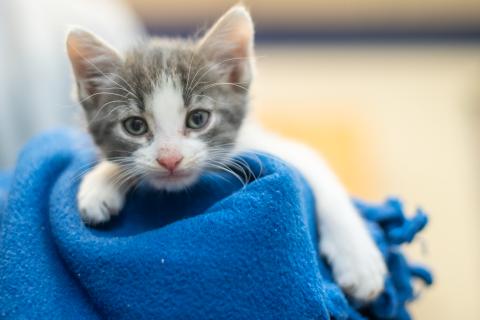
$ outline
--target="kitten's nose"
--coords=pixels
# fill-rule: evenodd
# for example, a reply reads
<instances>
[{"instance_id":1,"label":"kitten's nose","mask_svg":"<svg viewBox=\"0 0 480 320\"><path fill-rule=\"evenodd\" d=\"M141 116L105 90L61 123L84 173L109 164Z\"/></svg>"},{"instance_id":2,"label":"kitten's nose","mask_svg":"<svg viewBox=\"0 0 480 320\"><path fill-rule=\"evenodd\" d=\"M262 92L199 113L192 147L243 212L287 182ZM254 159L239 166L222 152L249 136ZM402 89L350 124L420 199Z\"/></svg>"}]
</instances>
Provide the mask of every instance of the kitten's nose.
<instances>
[{"instance_id":1,"label":"kitten's nose","mask_svg":"<svg viewBox=\"0 0 480 320\"><path fill-rule=\"evenodd\" d=\"M177 153L173 154L170 154L166 156L157 158L156 161L162 166L172 172L174 171L183 159L183 156Z\"/></svg>"}]
</instances>

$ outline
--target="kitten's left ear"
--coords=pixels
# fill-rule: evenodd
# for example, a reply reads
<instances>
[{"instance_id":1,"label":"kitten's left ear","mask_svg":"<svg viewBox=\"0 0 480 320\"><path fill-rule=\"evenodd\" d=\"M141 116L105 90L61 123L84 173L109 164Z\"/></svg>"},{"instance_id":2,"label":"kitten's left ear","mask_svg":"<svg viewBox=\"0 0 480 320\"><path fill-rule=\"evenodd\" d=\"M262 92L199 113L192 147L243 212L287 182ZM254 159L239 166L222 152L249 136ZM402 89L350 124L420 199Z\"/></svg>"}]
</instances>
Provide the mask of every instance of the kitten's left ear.
<instances>
[{"instance_id":1,"label":"kitten's left ear","mask_svg":"<svg viewBox=\"0 0 480 320\"><path fill-rule=\"evenodd\" d=\"M209 58L228 70L228 82L243 85L248 85L251 81L253 69L253 54L254 26L250 15L246 8L240 5L233 7L220 18L198 43L198 49L202 52Z\"/></svg>"}]
</instances>

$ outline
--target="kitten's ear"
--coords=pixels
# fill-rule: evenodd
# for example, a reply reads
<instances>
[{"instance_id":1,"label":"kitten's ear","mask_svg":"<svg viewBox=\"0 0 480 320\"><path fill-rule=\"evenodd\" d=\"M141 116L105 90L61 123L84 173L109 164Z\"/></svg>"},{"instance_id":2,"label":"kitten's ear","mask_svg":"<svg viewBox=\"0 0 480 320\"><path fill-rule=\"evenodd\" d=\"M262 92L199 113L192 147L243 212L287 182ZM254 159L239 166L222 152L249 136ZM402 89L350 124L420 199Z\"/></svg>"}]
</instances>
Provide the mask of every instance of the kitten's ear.
<instances>
[{"instance_id":1,"label":"kitten's ear","mask_svg":"<svg viewBox=\"0 0 480 320\"><path fill-rule=\"evenodd\" d=\"M198 43L199 49L202 52L210 59L218 63L220 67L225 67L228 71L228 82L244 84L248 85L251 80L253 69L253 54L254 26L250 15L246 8L240 5L233 7L220 18Z\"/></svg>"},{"instance_id":2,"label":"kitten's ear","mask_svg":"<svg viewBox=\"0 0 480 320\"><path fill-rule=\"evenodd\" d=\"M111 47L92 33L79 27L74 27L68 32L66 41L67 51L75 76L78 88L79 99L84 99L97 92L102 84L112 78L112 74L117 70L121 63L121 59L118 53Z\"/></svg>"}]
</instances>

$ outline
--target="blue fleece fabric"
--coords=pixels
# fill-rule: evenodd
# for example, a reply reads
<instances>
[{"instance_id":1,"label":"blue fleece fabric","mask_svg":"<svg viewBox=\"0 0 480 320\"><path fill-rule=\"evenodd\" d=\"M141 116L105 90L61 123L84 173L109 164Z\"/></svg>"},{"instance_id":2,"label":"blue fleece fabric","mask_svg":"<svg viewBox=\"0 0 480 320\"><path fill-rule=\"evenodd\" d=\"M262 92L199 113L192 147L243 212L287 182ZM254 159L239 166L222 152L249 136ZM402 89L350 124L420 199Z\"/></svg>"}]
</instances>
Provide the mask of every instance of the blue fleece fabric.
<instances>
[{"instance_id":1,"label":"blue fleece fabric","mask_svg":"<svg viewBox=\"0 0 480 320\"><path fill-rule=\"evenodd\" d=\"M93 164L95 157L90 140L86 135L66 129L48 133L34 139L22 150L14 174L0 174L0 318L5 319L327 319L360 319L364 317L383 319L409 319L405 304L415 298L411 280L418 277L428 284L432 282L430 273L422 267L409 265L397 245L411 241L428 220L421 210L411 219L405 218L400 201L392 199L381 205L371 205L358 201L357 205L364 215L379 246L385 256L390 271L385 292L373 303L365 305L347 299L332 279L327 265L318 258L313 198L310 189L296 171L274 158L261 155L245 158L256 175L244 188L233 178L207 176L187 192L173 194L163 193L141 186L129 194L126 206L118 218L100 228L88 228L79 219L75 198L81 173Z\"/></svg>"}]
</instances>

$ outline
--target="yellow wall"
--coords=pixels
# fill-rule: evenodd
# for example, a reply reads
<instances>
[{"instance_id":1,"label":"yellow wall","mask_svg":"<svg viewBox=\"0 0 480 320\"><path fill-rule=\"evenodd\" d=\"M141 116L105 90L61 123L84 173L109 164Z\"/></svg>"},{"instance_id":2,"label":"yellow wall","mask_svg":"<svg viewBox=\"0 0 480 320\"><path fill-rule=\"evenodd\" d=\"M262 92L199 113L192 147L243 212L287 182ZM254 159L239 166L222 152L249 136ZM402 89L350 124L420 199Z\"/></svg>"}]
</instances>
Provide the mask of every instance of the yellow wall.
<instances>
[{"instance_id":1,"label":"yellow wall","mask_svg":"<svg viewBox=\"0 0 480 320\"><path fill-rule=\"evenodd\" d=\"M407 250L412 259L429 264L433 267L437 280L435 287L425 291L421 300L411 307L417 319L480 319L480 234L479 162L480 138L478 130L480 105L480 47L410 46L342 46L259 47L258 77L254 87L254 104L261 119L269 126L287 135L297 137L309 143L325 154L353 194L379 201L388 195L400 195L411 209L420 204L430 215L431 223L418 242ZM419 242L427 248L425 255Z\"/></svg>"},{"instance_id":2,"label":"yellow wall","mask_svg":"<svg viewBox=\"0 0 480 320\"><path fill-rule=\"evenodd\" d=\"M332 167L353 194L370 199L374 198L380 194L379 183L379 174L366 169L374 166L375 160L372 156L374 148L371 143L374 137L370 126L357 117L324 113L317 107L314 100L311 105L303 105L299 106L283 105L280 101L270 108L259 108L257 115L264 125L271 129L284 135L306 143L323 153Z\"/></svg>"}]
</instances>

